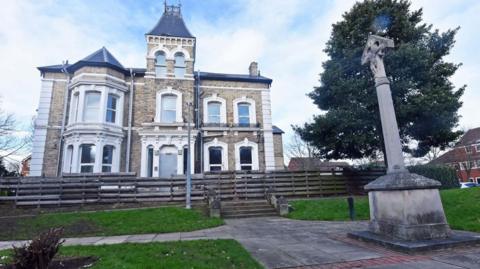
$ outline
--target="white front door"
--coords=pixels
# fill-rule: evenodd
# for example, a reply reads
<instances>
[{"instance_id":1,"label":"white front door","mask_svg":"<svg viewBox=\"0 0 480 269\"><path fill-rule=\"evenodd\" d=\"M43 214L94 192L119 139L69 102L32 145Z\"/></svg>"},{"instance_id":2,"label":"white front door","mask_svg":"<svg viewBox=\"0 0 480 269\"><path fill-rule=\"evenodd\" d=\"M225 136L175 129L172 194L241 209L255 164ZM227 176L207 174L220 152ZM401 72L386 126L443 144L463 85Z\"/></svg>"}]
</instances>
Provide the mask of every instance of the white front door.
<instances>
[{"instance_id":1,"label":"white front door","mask_svg":"<svg viewBox=\"0 0 480 269\"><path fill-rule=\"evenodd\" d=\"M177 155L178 153L176 147L172 146L165 146L160 149L159 168L159 177L167 178L177 174Z\"/></svg>"}]
</instances>

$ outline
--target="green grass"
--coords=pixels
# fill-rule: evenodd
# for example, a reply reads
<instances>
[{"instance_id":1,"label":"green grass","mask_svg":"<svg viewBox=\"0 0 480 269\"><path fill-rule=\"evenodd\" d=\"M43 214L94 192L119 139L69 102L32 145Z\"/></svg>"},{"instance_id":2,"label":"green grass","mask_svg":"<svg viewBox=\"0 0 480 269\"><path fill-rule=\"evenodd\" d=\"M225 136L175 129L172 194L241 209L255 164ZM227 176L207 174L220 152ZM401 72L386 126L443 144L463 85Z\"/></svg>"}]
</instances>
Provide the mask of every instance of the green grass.
<instances>
[{"instance_id":1,"label":"green grass","mask_svg":"<svg viewBox=\"0 0 480 269\"><path fill-rule=\"evenodd\" d=\"M470 188L468 189L453 189L440 191L441 196L446 216L451 228L454 229L480 232L480 188ZM312 200L298 200L290 202L295 210L286 217L294 219L308 220L343 221L349 220L348 206L346 198L331 198ZM368 199L365 197L355 197L355 205L357 220L369 220L369 212Z\"/></svg>"},{"instance_id":2,"label":"green grass","mask_svg":"<svg viewBox=\"0 0 480 269\"><path fill-rule=\"evenodd\" d=\"M70 237L93 236L106 236L132 234L183 232L215 227L224 224L223 220L218 218L210 218L195 210L187 210L183 208L171 207L157 208L108 211L66 213L42 214L35 217L0 219L0 240L9 240L30 239L39 233L53 227L64 227L64 237Z\"/></svg>"},{"instance_id":3,"label":"green grass","mask_svg":"<svg viewBox=\"0 0 480 269\"><path fill-rule=\"evenodd\" d=\"M313 220L336 221L341 221L350 220L347 200L344 196L343 198L330 198L311 200L297 200L291 202L294 210L288 214L288 218L303 220ZM355 197L355 202L356 220L365 220L369 218L369 212L368 199L365 197Z\"/></svg>"},{"instance_id":4,"label":"green grass","mask_svg":"<svg viewBox=\"0 0 480 269\"><path fill-rule=\"evenodd\" d=\"M231 268L240 269L251 269L262 268L239 243L233 240L198 240L196 241L183 241L159 243L137 244L127 244L92 246L80 246L62 247L60 251L60 256L65 257L83 257L94 256L100 259L93 266L88 268L97 269L111 268L132 269L182 269L186 268L205 269L227 269ZM11 251L0 251L0 256L5 255L9 255Z\"/></svg>"}]
</instances>

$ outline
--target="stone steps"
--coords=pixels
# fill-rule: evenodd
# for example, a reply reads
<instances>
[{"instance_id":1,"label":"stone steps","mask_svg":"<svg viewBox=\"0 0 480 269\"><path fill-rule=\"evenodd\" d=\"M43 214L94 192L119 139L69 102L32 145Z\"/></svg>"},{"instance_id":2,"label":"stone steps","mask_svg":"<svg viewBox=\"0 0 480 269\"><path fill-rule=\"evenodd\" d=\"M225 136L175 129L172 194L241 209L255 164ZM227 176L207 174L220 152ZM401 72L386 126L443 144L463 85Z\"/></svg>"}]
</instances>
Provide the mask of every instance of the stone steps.
<instances>
[{"instance_id":1,"label":"stone steps","mask_svg":"<svg viewBox=\"0 0 480 269\"><path fill-rule=\"evenodd\" d=\"M278 215L275 209L264 200L240 200L238 201L234 201L222 202L221 215L224 218L244 218L253 217L274 216Z\"/></svg>"}]
</instances>

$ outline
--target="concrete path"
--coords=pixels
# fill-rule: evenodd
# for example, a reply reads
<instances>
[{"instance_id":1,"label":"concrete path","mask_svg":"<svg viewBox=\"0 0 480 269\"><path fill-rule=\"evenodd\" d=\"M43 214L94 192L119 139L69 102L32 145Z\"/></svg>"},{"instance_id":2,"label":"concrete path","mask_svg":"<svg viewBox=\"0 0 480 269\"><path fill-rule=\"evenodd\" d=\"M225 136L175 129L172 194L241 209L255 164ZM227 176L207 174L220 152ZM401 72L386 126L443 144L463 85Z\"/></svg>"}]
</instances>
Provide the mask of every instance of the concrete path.
<instances>
[{"instance_id":1,"label":"concrete path","mask_svg":"<svg viewBox=\"0 0 480 269\"><path fill-rule=\"evenodd\" d=\"M367 222L337 222L303 221L291 220L283 218L274 217L272 218L255 218L226 220L226 226L192 232L161 234L132 235L105 237L71 238L66 240L66 245L93 245L127 243L141 243L186 240L213 239L234 239L238 241L260 262L267 268L289 268L302 269L335 268L383 268L387 269L408 268L427 268L441 269L480 268L480 248L459 249L452 251L440 251L418 255L407 255L386 250L382 248L350 239L345 236L348 231L363 230L367 227ZM25 242L0 242L0 249L10 248L12 244L17 245Z\"/></svg>"}]
</instances>

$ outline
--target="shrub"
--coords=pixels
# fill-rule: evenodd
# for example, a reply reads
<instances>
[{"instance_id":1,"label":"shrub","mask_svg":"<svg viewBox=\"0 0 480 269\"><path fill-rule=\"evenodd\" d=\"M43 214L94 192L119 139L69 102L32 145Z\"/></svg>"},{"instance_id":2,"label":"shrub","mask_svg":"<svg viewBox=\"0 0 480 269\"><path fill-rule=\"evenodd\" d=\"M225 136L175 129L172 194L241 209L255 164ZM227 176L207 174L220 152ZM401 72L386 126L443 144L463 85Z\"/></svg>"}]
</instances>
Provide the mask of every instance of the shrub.
<instances>
[{"instance_id":1,"label":"shrub","mask_svg":"<svg viewBox=\"0 0 480 269\"><path fill-rule=\"evenodd\" d=\"M415 173L438 181L442 184L441 189L459 188L460 186L455 169L447 166L439 165L418 165L414 166L407 167L411 173Z\"/></svg>"},{"instance_id":2,"label":"shrub","mask_svg":"<svg viewBox=\"0 0 480 269\"><path fill-rule=\"evenodd\" d=\"M14 268L19 269L47 269L50 263L58 251L60 246L64 242L61 238L63 232L63 228L53 228L41 234L31 242L28 246L24 245L21 247L13 249L13 264Z\"/></svg>"}]
</instances>

